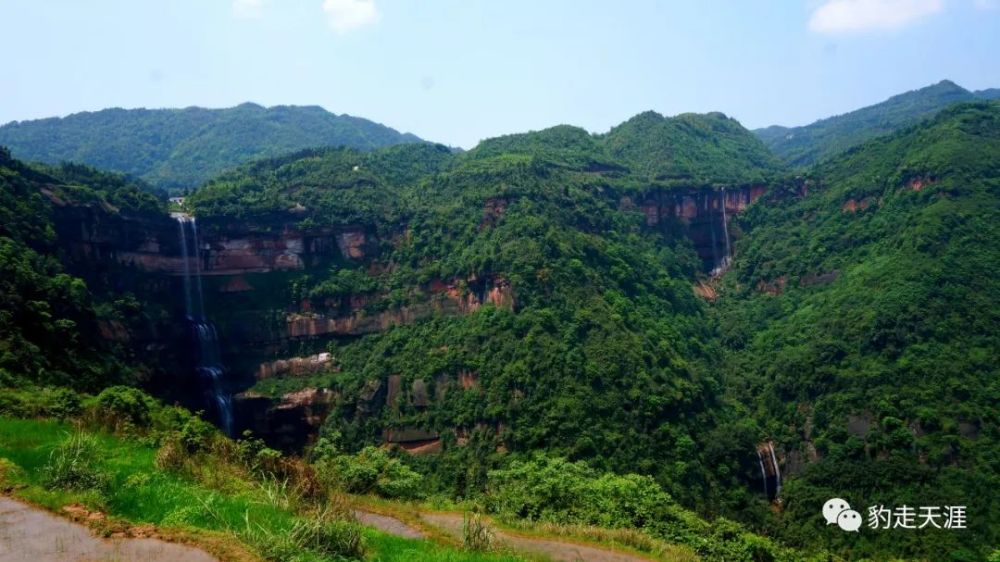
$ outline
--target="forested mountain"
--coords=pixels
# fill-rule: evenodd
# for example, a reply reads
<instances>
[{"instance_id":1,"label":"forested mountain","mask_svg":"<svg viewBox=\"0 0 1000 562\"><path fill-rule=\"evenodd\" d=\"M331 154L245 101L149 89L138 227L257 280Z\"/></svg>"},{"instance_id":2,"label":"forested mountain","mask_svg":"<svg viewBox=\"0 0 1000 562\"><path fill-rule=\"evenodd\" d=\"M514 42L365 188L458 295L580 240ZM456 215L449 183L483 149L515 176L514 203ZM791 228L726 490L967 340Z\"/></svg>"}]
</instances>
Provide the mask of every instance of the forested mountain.
<instances>
[{"instance_id":1,"label":"forested mountain","mask_svg":"<svg viewBox=\"0 0 1000 562\"><path fill-rule=\"evenodd\" d=\"M898 130L929 116L952 104L980 99L990 100L997 96L997 90L968 91L947 79L936 84L894 96L881 103L844 114L820 120L809 125L798 127L773 126L755 130L755 134L779 157L792 166L808 166L878 136Z\"/></svg>"},{"instance_id":2,"label":"forested mountain","mask_svg":"<svg viewBox=\"0 0 1000 562\"><path fill-rule=\"evenodd\" d=\"M785 469L792 470L792 458L804 468L782 491L787 509L779 518L783 536L798 542L811 542L818 531L806 522L810 511L830 496L850 497L852 505L952 505L960 499L982 524L960 534L937 531L932 538L913 534L865 535L852 543L854 556L875 555L892 541L899 550L926 559L978 558L969 545L996 543L1000 513L993 491L1000 485L1000 465L997 460L1000 392L1000 188L1000 104L965 104L942 111L929 122L862 145L809 171L807 182L779 189L737 219L744 238L737 244L734 270L725 282L716 310L721 345L727 350L727 383L743 414L756 420L767 435L789 448Z\"/></svg>"},{"instance_id":3,"label":"forested mountain","mask_svg":"<svg viewBox=\"0 0 1000 562\"><path fill-rule=\"evenodd\" d=\"M739 122L720 113L698 114L684 114L671 118L666 118L653 112L644 112L612 129L603 139L609 155L627 165L639 178L661 184L686 186L699 185L731 186L762 181L768 176L782 169L782 164L768 152L767 148L755 140Z\"/></svg>"},{"instance_id":4,"label":"forested mountain","mask_svg":"<svg viewBox=\"0 0 1000 562\"><path fill-rule=\"evenodd\" d=\"M104 173L81 165L30 166L12 158L7 150L0 147L0 334L0 387L17 387L32 384L69 386L78 389L97 390L116 382L136 383L135 371L126 365L127 353L115 342L101 337L101 323L133 321L141 316L133 296L121 294L110 294L99 287L96 295L81 278L70 273L60 260L69 250L59 238L53 220L53 209L56 205L98 209L108 213L155 214L163 212L164 204L148 192L150 187L120 175Z\"/></svg>"},{"instance_id":5,"label":"forested mountain","mask_svg":"<svg viewBox=\"0 0 1000 562\"><path fill-rule=\"evenodd\" d=\"M192 378L179 378L175 364L158 363L179 340L165 336L171 323L213 333L237 432L249 429L275 445L333 463L341 491L472 503L498 516L527 522L623 528L683 546L705 560L786 560L846 558L982 560L1000 540L992 491L1000 485L997 351L1000 345L1000 103L977 102L946 108L930 119L856 146L805 171L788 171L752 134L721 114L668 116L645 112L599 136L569 125L487 140L464 154L424 142L371 150L316 148L248 163L212 178L188 197L177 221L165 216L161 202L127 179L78 167L28 167L4 155L2 171L6 281L0 386L73 385L86 391L117 382L142 382L151 390L216 415ZM830 497L843 497L856 507L967 505L970 528L848 533L826 525L818 510ZM81 326L92 327L68 348L90 374L85 385L69 380L70 359L21 357L22 350L41 354ZM202 302L199 319L183 303L195 289ZM59 274L82 264L87 283Z\"/></svg>"},{"instance_id":6,"label":"forested mountain","mask_svg":"<svg viewBox=\"0 0 1000 562\"><path fill-rule=\"evenodd\" d=\"M403 143L420 142L419 138L361 118L330 113L318 106L278 106L266 108L249 102L235 107L224 109L187 108L183 109L111 109L73 114L66 117L8 123L0 128L0 144L8 147L16 158L55 164L65 161L77 162L137 176L157 187L169 190L194 188L213 176L250 160L318 146L346 146L365 150Z\"/></svg>"},{"instance_id":7,"label":"forested mountain","mask_svg":"<svg viewBox=\"0 0 1000 562\"><path fill-rule=\"evenodd\" d=\"M973 92L977 97L983 100L992 100L1000 98L1000 88L992 88L988 89L980 90Z\"/></svg>"}]
</instances>

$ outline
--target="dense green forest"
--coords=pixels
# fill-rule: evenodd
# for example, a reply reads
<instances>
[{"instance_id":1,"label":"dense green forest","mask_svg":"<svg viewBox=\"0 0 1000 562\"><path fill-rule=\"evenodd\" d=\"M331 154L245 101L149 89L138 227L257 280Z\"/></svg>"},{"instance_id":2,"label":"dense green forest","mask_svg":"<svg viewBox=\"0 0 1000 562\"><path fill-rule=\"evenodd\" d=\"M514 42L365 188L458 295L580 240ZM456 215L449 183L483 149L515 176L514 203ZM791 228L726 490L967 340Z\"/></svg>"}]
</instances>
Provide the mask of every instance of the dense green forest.
<instances>
[{"instance_id":1,"label":"dense green forest","mask_svg":"<svg viewBox=\"0 0 1000 562\"><path fill-rule=\"evenodd\" d=\"M156 187L172 191L192 189L215 175L253 159L319 146L347 146L360 149L371 149L402 143L420 142L419 138L361 118L330 113L317 106L280 106L265 108L249 102L232 108L220 109L189 108L181 109L108 109L96 112L82 112L65 117L8 123L0 128L0 145L7 146L16 158L55 164L65 161L78 162L139 177Z\"/></svg>"},{"instance_id":2,"label":"dense green forest","mask_svg":"<svg viewBox=\"0 0 1000 562\"><path fill-rule=\"evenodd\" d=\"M866 535L854 544L855 553L873 555L892 541L899 550L937 560L945 555L975 559L973 544L996 544L999 515L993 492L1000 483L997 427L1000 288L1000 105L967 104L943 111L930 122L860 146L812 169L804 185L792 184L738 219L744 235L716 310L721 345L727 349L727 387L744 415L758 420L769 436L797 450L801 459L816 458L784 490L787 509L779 519L783 535L797 542L813 541L817 530L803 524L814 503L827 496L848 494L864 505L946 505L962 501L979 522L962 533L938 532L929 537L903 533L891 537Z\"/></svg>"},{"instance_id":3,"label":"dense green forest","mask_svg":"<svg viewBox=\"0 0 1000 562\"><path fill-rule=\"evenodd\" d=\"M641 212L619 208L619 198L640 193L628 167L596 165L608 159L602 141L577 128L559 128L491 140L462 156L429 147L400 147L392 149L391 168L381 154L339 150L259 164L204 186L188 202L202 220L224 219L242 211L273 212L299 204L307 210L303 222L368 225L383 243L374 259L385 272L372 277L364 264L318 272L290 281L283 299L293 302L305 297L316 303L349 295L370 295L368 311L393 310L438 298L427 290L435 282L456 284L466 295L480 291L483 284L509 283L516 306L487 306L475 314L437 317L364 338L330 343L342 369L335 384L345 392L344 415L331 418L331 428L355 446L376 441L382 427L429 426L454 429L479 423L505 425L502 438L492 428L483 438L523 451L542 448L593 461L606 468L655 470L657 458L685 456L693 445L692 433L713 403L719 381L705 363L711 361L703 307L689 287L699 263L684 237L644 232ZM463 371L477 372L483 392L474 397L453 392L428 412L385 410L377 417L353 418L353 402L369 382L391 372L401 374L406 384L442 376L453 380ZM489 461L457 471L440 470L442 488L464 496L481 487ZM660 470L699 472L681 462ZM430 169L419 181L398 181ZM719 153L717 162L729 165L730 154ZM744 143L760 145L744 130ZM761 172L748 167L748 182ZM678 482L675 492L693 495ZM640 140L656 144L655 134Z\"/></svg>"},{"instance_id":4,"label":"dense green forest","mask_svg":"<svg viewBox=\"0 0 1000 562\"><path fill-rule=\"evenodd\" d=\"M847 113L817 121L809 125L797 127L773 126L756 130L755 134L779 157L792 166L805 167L826 159L873 138L899 130L930 116L955 103L995 99L1000 93L995 89L970 92L947 79L936 84L894 96L883 102Z\"/></svg>"},{"instance_id":5,"label":"dense green forest","mask_svg":"<svg viewBox=\"0 0 1000 562\"><path fill-rule=\"evenodd\" d=\"M277 318L355 315L395 319L373 332L301 338L297 353L330 352L335 368L314 375L265 378L249 390L273 398L311 387L331 388L337 398L305 460L339 491L415 501L470 502L493 516L530 523L632 529L710 560L878 559L985 560L1000 541L993 490L1000 484L998 355L1000 340L1000 102L979 102L940 107L945 99L967 99L944 82L928 97L905 94L832 134L816 135L818 164L792 172L753 134L722 114L666 116L645 112L598 136L570 125L490 139L464 154L424 142L377 149L312 148L245 164L212 178L188 197L185 206L209 233L229 225L336 232L351 228L366 234L366 252L272 275L266 289L248 298ZM163 313L144 295L123 294L67 274L51 217L53 205L82 206L113 215L163 216L165 203L143 182L77 165L26 165L1 152L0 388L53 385L91 392L146 380L149 368L122 346L99 337L101 322L138 323ZM254 439L212 446L211 430L176 413L170 419L149 399L119 387L83 401L98 412L128 404L148 410L137 427L165 427L149 441L158 448L187 446L194 455L237 446L223 457L239 467L278 455ZM844 532L826 526L818 510L831 497L845 497L855 506L967 505L970 528ZM710 276L689 231L691 217L664 216L653 222L642 205L674 196L697 199L702 220L725 221L711 235L732 238L732 265ZM386 444L393 431L439 435L441 451L412 456ZM781 492L767 491L757 447L773 442L784 477ZM727 218L720 192L764 186L767 195ZM241 317L226 301L205 306L223 333ZM35 398L11 391L0 412L23 414ZM389 383L397 386L395 398L374 398ZM219 288L226 280L206 280L206 292Z\"/></svg>"},{"instance_id":6,"label":"dense green forest","mask_svg":"<svg viewBox=\"0 0 1000 562\"><path fill-rule=\"evenodd\" d=\"M269 380L259 389L284 393L304 384L325 384L345 392L341 410L328 421L328 433L349 446L380 442L382 427L431 427L453 441L474 425L483 446L453 448L437 458L414 460L441 491L464 496L483 488L487 472L540 447L602 470L648 473L671 495L707 514L733 515L800 546L936 557L946 551L973 560L996 538L994 507L978 501L997 481L995 411L996 291L990 285L996 265L996 105L970 105L943 112L935 121L862 146L813 169L805 178L782 177L780 167L747 136L731 135L725 118L638 116L602 137L569 127L492 139L464 155L410 148L390 172L375 154L333 151L262 163L211 183L190 199L195 211L206 219L304 206L310 222L371 225L385 241L379 256L393 267L372 278L361 267L314 274L289 286L287 299L320 299L358 293L374 296L370 311L397 308L426 299L430 282L503 277L517 299L514 308L488 307L471 316L437 317L365 337L330 342L340 373L313 381ZM708 186L768 182L772 193L732 223L739 237L733 271L721 281L719 302L709 306L694 297L690 285L702 275L687 239L645 229L639 213L620 202L680 180ZM962 533L869 537L860 542L827 533L809 512L825 496L841 494L869 503L946 503L964 497L984 524ZM451 394L427 409L403 403L373 416L358 416L356 401L382 373L401 374L403 385L476 372L480 392ZM782 445L789 474L781 510L772 513L760 496L754 447L770 439ZM504 214L484 228L484 215L495 200L504 201ZM699 146L691 121L713 127ZM514 455L493 453L498 445Z\"/></svg>"},{"instance_id":7,"label":"dense green forest","mask_svg":"<svg viewBox=\"0 0 1000 562\"><path fill-rule=\"evenodd\" d=\"M114 382L135 382L137 377L127 363L125 350L101 337L99 326L101 322L140 320L143 315L133 294L115 294L109 287L98 287L97 295L82 279L67 272L60 258L65 251L59 244L52 219L53 204L98 207L110 213L162 213L164 202L150 194L150 187L121 175L102 172L82 165L64 164L59 166L27 165L12 158L8 150L0 148L0 288L0 386L20 386L28 383L62 385L94 391Z\"/></svg>"}]
</instances>

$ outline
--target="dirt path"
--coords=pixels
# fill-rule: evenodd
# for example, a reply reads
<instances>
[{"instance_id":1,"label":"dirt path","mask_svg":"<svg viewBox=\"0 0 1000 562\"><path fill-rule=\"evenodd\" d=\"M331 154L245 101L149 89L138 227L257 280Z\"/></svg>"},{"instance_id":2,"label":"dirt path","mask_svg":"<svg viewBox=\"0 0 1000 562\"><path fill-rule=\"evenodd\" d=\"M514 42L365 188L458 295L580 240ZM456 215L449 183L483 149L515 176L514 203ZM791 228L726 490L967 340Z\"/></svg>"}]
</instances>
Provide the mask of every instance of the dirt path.
<instances>
[{"instance_id":1,"label":"dirt path","mask_svg":"<svg viewBox=\"0 0 1000 562\"><path fill-rule=\"evenodd\" d=\"M419 530L406 524L398 519L388 516L360 510L355 510L354 514L359 523L372 527L389 534L396 536L405 538L420 539L427 538L426 534Z\"/></svg>"},{"instance_id":2,"label":"dirt path","mask_svg":"<svg viewBox=\"0 0 1000 562\"><path fill-rule=\"evenodd\" d=\"M87 528L26 504L4 497L0 497L0 562L80 562L103 561L126 562L217 562L215 558L198 549L155 539L127 539L105 540L94 537Z\"/></svg>"},{"instance_id":3,"label":"dirt path","mask_svg":"<svg viewBox=\"0 0 1000 562\"><path fill-rule=\"evenodd\" d=\"M554 561L565 562L649 562L650 559L630 554L608 550L601 548L551 539L543 539L513 534L509 532L494 529L496 538L503 545L513 550L545 556ZM463 518L462 514L440 513L422 513L421 517L427 522L460 539L462 538Z\"/></svg>"}]
</instances>

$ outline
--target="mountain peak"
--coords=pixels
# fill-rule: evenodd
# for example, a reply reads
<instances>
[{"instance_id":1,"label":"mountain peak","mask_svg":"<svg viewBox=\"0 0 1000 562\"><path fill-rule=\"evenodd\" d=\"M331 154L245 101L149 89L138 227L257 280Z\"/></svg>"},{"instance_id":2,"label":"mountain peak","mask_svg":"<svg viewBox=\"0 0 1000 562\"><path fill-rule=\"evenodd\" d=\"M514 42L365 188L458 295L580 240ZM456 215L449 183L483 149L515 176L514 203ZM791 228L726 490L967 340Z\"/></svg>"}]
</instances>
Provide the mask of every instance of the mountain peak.
<instances>
[{"instance_id":1,"label":"mountain peak","mask_svg":"<svg viewBox=\"0 0 1000 562\"><path fill-rule=\"evenodd\" d=\"M876 137L908 126L933 115L952 104L977 100L989 96L972 93L948 79L927 86L895 95L879 103L840 115L819 120L809 125L789 128L774 126L756 130L755 134L778 156L793 166L808 166Z\"/></svg>"}]
</instances>

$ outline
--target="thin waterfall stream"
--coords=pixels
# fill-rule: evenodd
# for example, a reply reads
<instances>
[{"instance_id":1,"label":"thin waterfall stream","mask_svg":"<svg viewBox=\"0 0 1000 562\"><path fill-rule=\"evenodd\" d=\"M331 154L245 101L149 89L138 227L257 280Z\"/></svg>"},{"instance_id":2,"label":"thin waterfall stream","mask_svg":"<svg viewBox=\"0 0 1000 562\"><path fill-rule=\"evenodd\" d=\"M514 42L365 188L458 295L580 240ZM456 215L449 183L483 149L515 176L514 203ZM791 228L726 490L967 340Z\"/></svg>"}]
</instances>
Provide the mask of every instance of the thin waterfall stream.
<instances>
[{"instance_id":1,"label":"thin waterfall stream","mask_svg":"<svg viewBox=\"0 0 1000 562\"><path fill-rule=\"evenodd\" d=\"M726 192L723 188L722 193L722 220L724 233L725 251L720 267L723 272L727 271L731 261L731 253L730 238L728 228L728 220L726 206Z\"/></svg>"},{"instance_id":2,"label":"thin waterfall stream","mask_svg":"<svg viewBox=\"0 0 1000 562\"><path fill-rule=\"evenodd\" d=\"M764 466L763 459L758 448L756 452L760 468L763 484L765 497L770 498L769 489L767 479L767 474Z\"/></svg>"},{"instance_id":3,"label":"thin waterfall stream","mask_svg":"<svg viewBox=\"0 0 1000 562\"><path fill-rule=\"evenodd\" d=\"M776 484L775 497L779 496L781 491L781 474L780 470L774 449L773 443L769 442L768 444L773 467L775 474L775 480Z\"/></svg>"},{"instance_id":4,"label":"thin waterfall stream","mask_svg":"<svg viewBox=\"0 0 1000 562\"><path fill-rule=\"evenodd\" d=\"M726 207L726 190L721 190L721 220L723 228L723 246L724 252L720 259L718 251L718 242L716 232L715 221L711 221L711 237L714 266L710 274L713 277L718 277L725 273L728 269L731 262L731 242L728 227L728 219Z\"/></svg>"},{"instance_id":5,"label":"thin waterfall stream","mask_svg":"<svg viewBox=\"0 0 1000 562\"><path fill-rule=\"evenodd\" d=\"M197 360L195 368L196 372L206 384L206 388L214 405L219 424L227 435L232 435L233 420L232 399L224 383L225 368L221 360L221 355L216 327L206 318L202 285L200 247L196 219L186 214L174 213L174 217L178 222L183 267L186 321L190 324L192 337L197 344ZM187 232L189 224L194 251L190 252ZM191 259L194 263L194 273L192 276Z\"/></svg>"}]
</instances>

